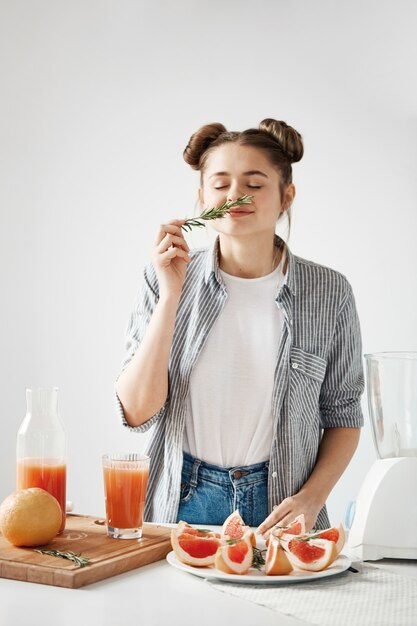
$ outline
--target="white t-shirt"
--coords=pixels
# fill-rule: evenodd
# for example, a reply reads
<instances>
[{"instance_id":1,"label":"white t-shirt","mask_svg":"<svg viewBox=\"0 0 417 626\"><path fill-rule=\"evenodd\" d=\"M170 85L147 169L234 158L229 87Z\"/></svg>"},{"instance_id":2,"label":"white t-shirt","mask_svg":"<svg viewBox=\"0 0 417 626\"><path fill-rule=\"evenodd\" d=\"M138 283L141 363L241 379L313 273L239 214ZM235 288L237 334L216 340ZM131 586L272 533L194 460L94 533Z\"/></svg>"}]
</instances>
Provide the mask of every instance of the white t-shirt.
<instances>
[{"instance_id":1,"label":"white t-shirt","mask_svg":"<svg viewBox=\"0 0 417 626\"><path fill-rule=\"evenodd\" d=\"M280 264L271 274L258 278L251 279L235 277L220 270L228 295L223 311L215 322L192 372L185 424L184 449L195 457L212 464L224 467L232 467L255 464L269 459L272 440L272 421L271 406L275 368L283 324L283 316L275 301L278 292L285 280Z\"/></svg>"}]
</instances>

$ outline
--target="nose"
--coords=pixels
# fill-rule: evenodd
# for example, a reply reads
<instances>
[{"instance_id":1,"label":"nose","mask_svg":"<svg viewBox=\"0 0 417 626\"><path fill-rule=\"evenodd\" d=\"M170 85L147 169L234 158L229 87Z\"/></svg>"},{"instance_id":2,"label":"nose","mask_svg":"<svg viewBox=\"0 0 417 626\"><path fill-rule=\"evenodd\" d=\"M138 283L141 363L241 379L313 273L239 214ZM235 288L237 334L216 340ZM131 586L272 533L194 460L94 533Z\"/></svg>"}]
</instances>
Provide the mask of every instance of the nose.
<instances>
[{"instance_id":1,"label":"nose","mask_svg":"<svg viewBox=\"0 0 417 626\"><path fill-rule=\"evenodd\" d=\"M227 201L230 202L237 200L238 198L242 196L239 189L237 184L231 184L228 191L227 197Z\"/></svg>"}]
</instances>

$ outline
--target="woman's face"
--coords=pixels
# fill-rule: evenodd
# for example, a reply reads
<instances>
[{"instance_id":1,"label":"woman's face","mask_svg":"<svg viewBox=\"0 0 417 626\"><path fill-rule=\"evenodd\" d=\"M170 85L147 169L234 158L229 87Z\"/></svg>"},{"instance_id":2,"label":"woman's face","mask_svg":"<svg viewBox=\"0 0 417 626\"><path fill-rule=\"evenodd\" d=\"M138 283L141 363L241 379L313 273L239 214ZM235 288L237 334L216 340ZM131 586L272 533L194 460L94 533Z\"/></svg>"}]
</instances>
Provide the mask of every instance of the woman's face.
<instances>
[{"instance_id":1,"label":"woman's face","mask_svg":"<svg viewBox=\"0 0 417 626\"><path fill-rule=\"evenodd\" d=\"M200 200L204 208L207 209L222 205L225 201L233 201L244 195L253 196L251 204L239 206L223 218L210 222L214 229L220 233L232 235L243 235L264 232L274 233L276 222L282 210L282 201L279 190L280 174L271 164L268 159L262 151L250 146L243 146L233 143L227 143L220 146L209 155L203 177L203 185L199 192ZM296 193L293 185L288 185L286 192L284 202L292 199Z\"/></svg>"}]
</instances>

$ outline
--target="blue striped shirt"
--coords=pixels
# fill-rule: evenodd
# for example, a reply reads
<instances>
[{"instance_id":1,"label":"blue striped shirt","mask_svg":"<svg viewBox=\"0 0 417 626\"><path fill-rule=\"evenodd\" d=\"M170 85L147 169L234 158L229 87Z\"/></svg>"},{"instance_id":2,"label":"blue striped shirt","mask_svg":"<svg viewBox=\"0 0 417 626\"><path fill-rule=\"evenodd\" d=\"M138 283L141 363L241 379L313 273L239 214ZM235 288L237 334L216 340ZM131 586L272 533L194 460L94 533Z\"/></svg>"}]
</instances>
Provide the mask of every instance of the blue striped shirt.
<instances>
[{"instance_id":1,"label":"blue striped shirt","mask_svg":"<svg viewBox=\"0 0 417 626\"><path fill-rule=\"evenodd\" d=\"M285 498L297 493L310 476L315 464L323 429L335 427L361 427L363 423L360 400L364 387L360 327L351 286L343 275L336 271L293 255L281 238L276 236L275 245L285 251L288 259L286 279L276 296L276 304L283 310L284 324L278 352L272 397L273 437L271 444L268 485L268 505L270 511ZM191 373L213 324L222 311L227 295L219 270L217 239L212 247L192 250L177 314L168 370L169 392L164 406L144 424L134 427L127 423L119 399L117 405L124 425L134 432L142 433L154 426L146 451L151 458L145 517L146 521L175 522L179 505L186 403ZM127 332L127 352L122 367L122 371L132 358L143 337L158 299L158 281L153 265L145 267L142 288L129 321ZM316 528L324 528L330 526L325 506L319 513Z\"/></svg>"}]
</instances>

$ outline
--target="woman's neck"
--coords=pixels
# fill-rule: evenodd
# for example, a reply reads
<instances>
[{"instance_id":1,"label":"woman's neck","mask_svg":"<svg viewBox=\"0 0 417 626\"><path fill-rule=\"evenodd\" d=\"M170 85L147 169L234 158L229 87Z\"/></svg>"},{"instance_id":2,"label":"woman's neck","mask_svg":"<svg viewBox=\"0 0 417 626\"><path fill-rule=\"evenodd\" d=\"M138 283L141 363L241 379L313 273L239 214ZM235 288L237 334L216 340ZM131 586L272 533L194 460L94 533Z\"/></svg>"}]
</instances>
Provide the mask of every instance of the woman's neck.
<instances>
[{"instance_id":1,"label":"woman's neck","mask_svg":"<svg viewBox=\"0 0 417 626\"><path fill-rule=\"evenodd\" d=\"M280 261L281 257L281 252L274 244L274 239L269 232L266 236L230 237L223 234L219 234L219 244L220 254L219 259L220 269L231 275L243 278L258 278L269 274L276 268Z\"/></svg>"}]
</instances>

